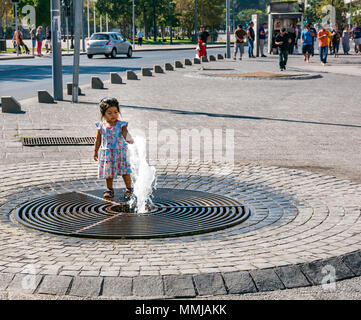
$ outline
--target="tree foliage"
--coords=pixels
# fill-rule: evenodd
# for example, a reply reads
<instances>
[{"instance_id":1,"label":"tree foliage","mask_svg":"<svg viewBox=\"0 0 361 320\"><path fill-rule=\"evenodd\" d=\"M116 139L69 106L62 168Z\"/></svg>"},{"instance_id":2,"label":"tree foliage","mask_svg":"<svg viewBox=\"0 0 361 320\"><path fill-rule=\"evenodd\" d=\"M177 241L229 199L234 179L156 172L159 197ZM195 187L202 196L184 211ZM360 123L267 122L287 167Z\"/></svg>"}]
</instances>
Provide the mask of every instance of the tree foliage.
<instances>
[{"instance_id":1,"label":"tree foliage","mask_svg":"<svg viewBox=\"0 0 361 320\"><path fill-rule=\"evenodd\" d=\"M247 9L240 11L237 16L238 20L238 23L245 25L249 23L252 19L252 15L255 14L259 14L259 19L260 23L267 22L268 18L268 15L263 11L256 9Z\"/></svg>"},{"instance_id":2,"label":"tree foliage","mask_svg":"<svg viewBox=\"0 0 361 320\"><path fill-rule=\"evenodd\" d=\"M36 24L39 25L45 25L49 26L51 21L50 14L50 0L21 0L18 6L20 8L24 7L26 5L30 5L34 6L36 13ZM20 9L18 13L19 17L23 17Z\"/></svg>"}]
</instances>

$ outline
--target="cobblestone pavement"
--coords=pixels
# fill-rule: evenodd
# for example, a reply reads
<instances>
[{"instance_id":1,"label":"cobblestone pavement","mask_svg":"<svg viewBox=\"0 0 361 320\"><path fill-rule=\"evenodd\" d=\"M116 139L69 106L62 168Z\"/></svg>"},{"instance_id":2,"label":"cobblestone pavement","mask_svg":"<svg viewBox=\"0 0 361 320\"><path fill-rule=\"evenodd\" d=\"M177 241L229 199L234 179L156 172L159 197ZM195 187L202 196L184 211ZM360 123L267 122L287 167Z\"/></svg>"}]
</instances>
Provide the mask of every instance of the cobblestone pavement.
<instances>
[{"instance_id":1,"label":"cobblestone pavement","mask_svg":"<svg viewBox=\"0 0 361 320\"><path fill-rule=\"evenodd\" d=\"M229 69L233 72L277 71L275 58L256 61L220 61L191 66L151 77L142 77L137 81L126 81L125 85L106 84L107 89L100 91L85 87L77 105L65 101L52 105L38 104L34 98L22 101L25 114L1 114L2 138L1 145L0 241L0 287L5 299L32 293L39 295L97 298L116 297L201 297L266 298L265 291L320 285L330 269L334 268L336 281L361 275L360 215L361 199L359 143L360 115L358 106L361 97L355 77L322 73L322 78L310 80L271 81L267 80L202 79L188 75L225 71L204 69ZM121 100L123 117L130 121L132 133L149 130L149 121L157 121L157 130L172 129L177 133L184 128L210 128L235 129L235 164L231 171L225 164L197 160L174 163L173 159L150 159L157 169L159 187L204 191L233 197L251 208L251 217L243 223L228 229L208 234L166 239L105 241L62 237L34 231L22 227L9 218L10 212L21 203L40 196L67 192L72 190L85 192L103 187L104 182L96 179L96 164L90 161L92 147L23 147L19 141L20 136L93 136L98 112L96 104L104 95L114 95ZM296 289L272 292L269 297L294 297ZM290 68L300 68L299 57L291 57ZM24 293L24 282L33 284ZM334 93L342 83L342 92ZM319 287L312 287L314 292L320 292ZM208 154L199 149L201 156ZM119 181L115 188L122 188ZM356 278L347 281L360 281Z\"/></svg>"}]
</instances>

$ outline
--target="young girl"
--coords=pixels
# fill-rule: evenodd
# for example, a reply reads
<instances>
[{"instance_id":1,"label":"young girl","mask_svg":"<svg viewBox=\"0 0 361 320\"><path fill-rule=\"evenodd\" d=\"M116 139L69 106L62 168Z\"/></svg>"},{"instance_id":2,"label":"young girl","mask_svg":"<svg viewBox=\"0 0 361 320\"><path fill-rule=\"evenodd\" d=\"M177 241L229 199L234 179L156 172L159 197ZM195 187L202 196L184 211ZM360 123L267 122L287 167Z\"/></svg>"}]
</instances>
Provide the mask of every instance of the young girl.
<instances>
[{"instance_id":1,"label":"young girl","mask_svg":"<svg viewBox=\"0 0 361 320\"><path fill-rule=\"evenodd\" d=\"M101 100L100 104L101 122L96 122L97 130L94 153L94 160L99 162L99 167L98 174L99 178L105 178L107 189L104 193L104 198L114 198L113 179L119 175L122 175L127 190L124 196L128 200L131 196L133 191L131 185L131 173L130 164L127 157L127 143L133 144L134 142L127 129L128 123L125 121L120 121L119 118L120 113L118 100L114 98L106 98ZM99 157L98 155L99 147L100 148Z\"/></svg>"}]
</instances>

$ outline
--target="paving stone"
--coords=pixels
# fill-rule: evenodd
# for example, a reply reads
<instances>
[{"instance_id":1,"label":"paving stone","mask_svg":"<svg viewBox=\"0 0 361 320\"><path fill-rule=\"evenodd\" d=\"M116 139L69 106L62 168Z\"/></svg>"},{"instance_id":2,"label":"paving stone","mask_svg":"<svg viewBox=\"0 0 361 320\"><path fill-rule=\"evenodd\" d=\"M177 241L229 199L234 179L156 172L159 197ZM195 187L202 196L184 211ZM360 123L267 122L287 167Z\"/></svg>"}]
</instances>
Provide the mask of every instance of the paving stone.
<instances>
[{"instance_id":1,"label":"paving stone","mask_svg":"<svg viewBox=\"0 0 361 320\"><path fill-rule=\"evenodd\" d=\"M74 277L73 281L69 295L75 296L86 297L95 297L99 296L103 279L99 277L87 277L77 276L75 277Z\"/></svg>"},{"instance_id":2,"label":"paving stone","mask_svg":"<svg viewBox=\"0 0 361 320\"><path fill-rule=\"evenodd\" d=\"M335 258L326 259L323 261L323 265L327 267L328 266L335 268L335 271L336 281L350 278L355 276L355 275L348 266L344 263L340 257L333 257Z\"/></svg>"},{"instance_id":3,"label":"paving stone","mask_svg":"<svg viewBox=\"0 0 361 320\"><path fill-rule=\"evenodd\" d=\"M169 297L192 297L196 296L196 294L193 283L192 276L184 276L186 275L180 276L176 276L168 275L163 277L164 285L165 295Z\"/></svg>"},{"instance_id":4,"label":"paving stone","mask_svg":"<svg viewBox=\"0 0 361 320\"><path fill-rule=\"evenodd\" d=\"M65 295L71 283L73 277L67 276L46 275L41 283L37 292L43 294L61 295Z\"/></svg>"},{"instance_id":5,"label":"paving stone","mask_svg":"<svg viewBox=\"0 0 361 320\"><path fill-rule=\"evenodd\" d=\"M228 273L223 273L223 277L229 294L240 294L257 292L257 289L249 273L250 272L230 272Z\"/></svg>"},{"instance_id":6,"label":"paving stone","mask_svg":"<svg viewBox=\"0 0 361 320\"><path fill-rule=\"evenodd\" d=\"M132 278L128 277L106 277L105 276L103 285L102 296L111 297L115 297L132 296Z\"/></svg>"},{"instance_id":7,"label":"paving stone","mask_svg":"<svg viewBox=\"0 0 361 320\"><path fill-rule=\"evenodd\" d=\"M275 268L275 271L287 289L288 288L294 288L301 287L310 286L311 284L304 275L299 267L295 265L290 265L292 266L284 266L277 268Z\"/></svg>"},{"instance_id":8,"label":"paving stone","mask_svg":"<svg viewBox=\"0 0 361 320\"><path fill-rule=\"evenodd\" d=\"M0 273L0 290L5 290L8 286L14 277L16 275L9 273Z\"/></svg>"},{"instance_id":9,"label":"paving stone","mask_svg":"<svg viewBox=\"0 0 361 320\"><path fill-rule=\"evenodd\" d=\"M220 273L214 273L210 274L202 274L193 276L194 281L195 283L196 289L199 295L222 295L227 294L227 293L222 277Z\"/></svg>"},{"instance_id":10,"label":"paving stone","mask_svg":"<svg viewBox=\"0 0 361 320\"><path fill-rule=\"evenodd\" d=\"M159 296L164 296L163 284L162 277L160 276L139 276L134 278L133 279L133 292L135 296L139 296L144 297L150 296L154 297Z\"/></svg>"},{"instance_id":11,"label":"paving stone","mask_svg":"<svg viewBox=\"0 0 361 320\"><path fill-rule=\"evenodd\" d=\"M43 278L44 277L39 275L25 274L16 274L12 281L8 287L8 290L13 291L20 291L24 293L34 293L34 292Z\"/></svg>"},{"instance_id":12,"label":"paving stone","mask_svg":"<svg viewBox=\"0 0 361 320\"><path fill-rule=\"evenodd\" d=\"M360 252L356 252L354 253L345 255L342 259L347 266L351 269L356 276L361 276L361 257Z\"/></svg>"},{"instance_id":13,"label":"paving stone","mask_svg":"<svg viewBox=\"0 0 361 320\"><path fill-rule=\"evenodd\" d=\"M273 269L266 269L262 270L254 270L250 271L250 275L251 275L259 291L271 291L275 290L284 289L285 288L283 284Z\"/></svg>"},{"instance_id":14,"label":"paving stone","mask_svg":"<svg viewBox=\"0 0 361 320\"><path fill-rule=\"evenodd\" d=\"M322 274L322 270L324 266L321 260L320 260L312 262L301 264L300 267L302 271L311 282L314 285L318 285L322 284L322 279L324 278L324 274Z\"/></svg>"}]
</instances>

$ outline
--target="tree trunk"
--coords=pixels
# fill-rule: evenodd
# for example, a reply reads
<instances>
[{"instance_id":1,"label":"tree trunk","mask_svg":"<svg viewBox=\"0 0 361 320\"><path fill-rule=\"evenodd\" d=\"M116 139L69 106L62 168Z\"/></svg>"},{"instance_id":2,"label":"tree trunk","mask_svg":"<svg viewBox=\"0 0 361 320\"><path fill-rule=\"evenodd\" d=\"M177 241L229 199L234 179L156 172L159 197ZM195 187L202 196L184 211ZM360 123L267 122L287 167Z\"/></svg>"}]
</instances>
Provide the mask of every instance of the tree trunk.
<instances>
[{"instance_id":1,"label":"tree trunk","mask_svg":"<svg viewBox=\"0 0 361 320\"><path fill-rule=\"evenodd\" d=\"M143 7L143 17L144 31L144 35L146 39L149 37L147 24L148 22L147 20L146 7Z\"/></svg>"}]
</instances>

